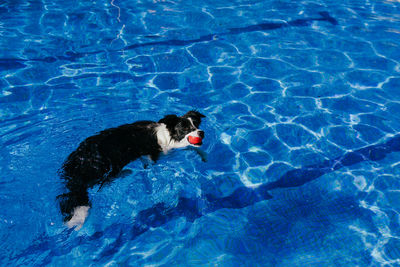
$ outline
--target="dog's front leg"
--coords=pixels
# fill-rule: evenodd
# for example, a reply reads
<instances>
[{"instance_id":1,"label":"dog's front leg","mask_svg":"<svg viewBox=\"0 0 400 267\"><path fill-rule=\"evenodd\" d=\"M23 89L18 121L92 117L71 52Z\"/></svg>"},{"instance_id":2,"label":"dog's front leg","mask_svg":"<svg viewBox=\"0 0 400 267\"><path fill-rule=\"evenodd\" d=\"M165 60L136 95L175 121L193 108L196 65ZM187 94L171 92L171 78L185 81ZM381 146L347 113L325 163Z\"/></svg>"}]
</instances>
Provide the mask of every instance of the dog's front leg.
<instances>
[{"instance_id":1,"label":"dog's front leg","mask_svg":"<svg viewBox=\"0 0 400 267\"><path fill-rule=\"evenodd\" d=\"M191 147L191 149L193 149L200 157L203 162L207 162L207 158L208 156L206 152L201 149L197 147Z\"/></svg>"},{"instance_id":2,"label":"dog's front leg","mask_svg":"<svg viewBox=\"0 0 400 267\"><path fill-rule=\"evenodd\" d=\"M144 169L146 169L154 162L151 157L152 156L146 155L148 156L141 156L140 159L143 165Z\"/></svg>"}]
</instances>

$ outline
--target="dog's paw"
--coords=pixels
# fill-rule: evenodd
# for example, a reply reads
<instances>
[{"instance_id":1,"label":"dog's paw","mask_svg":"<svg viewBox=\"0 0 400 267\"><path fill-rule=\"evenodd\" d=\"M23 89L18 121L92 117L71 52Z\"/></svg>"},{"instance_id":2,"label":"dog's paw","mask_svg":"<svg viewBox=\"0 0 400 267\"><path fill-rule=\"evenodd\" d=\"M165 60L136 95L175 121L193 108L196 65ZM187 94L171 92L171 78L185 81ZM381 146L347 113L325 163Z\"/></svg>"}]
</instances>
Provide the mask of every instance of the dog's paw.
<instances>
[{"instance_id":1,"label":"dog's paw","mask_svg":"<svg viewBox=\"0 0 400 267\"><path fill-rule=\"evenodd\" d=\"M88 215L89 206L79 206L74 209L72 218L70 220L65 223L68 228L74 228L75 231L77 231L81 229Z\"/></svg>"}]
</instances>

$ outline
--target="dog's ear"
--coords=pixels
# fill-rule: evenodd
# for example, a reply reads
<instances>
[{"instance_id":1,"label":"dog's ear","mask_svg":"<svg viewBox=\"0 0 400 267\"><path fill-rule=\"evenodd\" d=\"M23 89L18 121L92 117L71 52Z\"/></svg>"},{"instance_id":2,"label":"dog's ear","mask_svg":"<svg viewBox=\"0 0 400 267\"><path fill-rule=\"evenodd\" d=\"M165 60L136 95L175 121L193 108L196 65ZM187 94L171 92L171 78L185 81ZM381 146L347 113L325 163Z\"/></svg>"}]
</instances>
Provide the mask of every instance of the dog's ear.
<instances>
[{"instance_id":1,"label":"dog's ear","mask_svg":"<svg viewBox=\"0 0 400 267\"><path fill-rule=\"evenodd\" d=\"M159 119L159 123L164 123L167 127L168 129L172 129L178 124L179 120L179 118L175 115L166 115L165 117L160 120Z\"/></svg>"},{"instance_id":2,"label":"dog's ear","mask_svg":"<svg viewBox=\"0 0 400 267\"><path fill-rule=\"evenodd\" d=\"M185 118L191 118L193 122L193 124L197 127L199 127L202 118L206 118L204 117L206 116L197 111L193 110L188 112L182 117Z\"/></svg>"}]
</instances>

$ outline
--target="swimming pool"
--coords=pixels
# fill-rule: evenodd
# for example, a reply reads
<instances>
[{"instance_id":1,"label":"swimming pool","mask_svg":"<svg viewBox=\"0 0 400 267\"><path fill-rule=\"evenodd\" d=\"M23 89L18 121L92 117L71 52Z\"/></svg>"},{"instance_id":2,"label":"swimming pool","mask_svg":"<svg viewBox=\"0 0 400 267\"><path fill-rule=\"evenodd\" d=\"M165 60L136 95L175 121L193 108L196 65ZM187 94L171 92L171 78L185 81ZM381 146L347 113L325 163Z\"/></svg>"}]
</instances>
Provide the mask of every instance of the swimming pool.
<instances>
[{"instance_id":1,"label":"swimming pool","mask_svg":"<svg viewBox=\"0 0 400 267\"><path fill-rule=\"evenodd\" d=\"M394 0L380 1L167 1L89 1L5 0L0 5L0 136L0 241L0 264L4 266L19 265L87 266L145 266L372 266L400 264L400 101L400 3ZM183 114L195 108L207 116L202 125L206 133L203 148L209 156L205 163L191 150L175 151L161 158L157 164L145 170L139 161L128 165L129 173L101 190L95 188L89 192L93 206L83 229L76 231L64 227L55 197L64 189L57 172L65 159L83 139L103 129L139 120L158 120L166 114Z\"/></svg>"}]
</instances>

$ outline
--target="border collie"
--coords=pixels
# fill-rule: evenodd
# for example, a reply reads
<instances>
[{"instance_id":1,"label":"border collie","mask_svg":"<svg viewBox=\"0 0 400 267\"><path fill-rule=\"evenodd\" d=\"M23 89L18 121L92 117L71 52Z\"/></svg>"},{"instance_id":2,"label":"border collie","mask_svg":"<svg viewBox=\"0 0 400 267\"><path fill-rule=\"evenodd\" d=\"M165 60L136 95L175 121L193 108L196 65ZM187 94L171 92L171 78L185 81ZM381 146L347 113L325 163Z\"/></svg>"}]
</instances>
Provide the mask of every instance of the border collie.
<instances>
[{"instance_id":1,"label":"border collie","mask_svg":"<svg viewBox=\"0 0 400 267\"><path fill-rule=\"evenodd\" d=\"M87 190L97 185L101 186L115 178L128 163L143 156L149 156L151 160L155 162L161 153L166 153L170 150L176 148L181 148L189 146L200 147L204 136L204 132L198 128L204 115L196 111L190 111L183 116L169 115L157 122L151 121L140 121L105 130L96 135L89 137L82 142L77 149L70 154L64 163L60 172L61 176L65 181L67 192L57 197L60 202L60 208L64 218L64 221L69 228L75 227L78 231L82 226L88 214L90 204ZM197 151L204 161L204 155Z\"/></svg>"}]
</instances>

